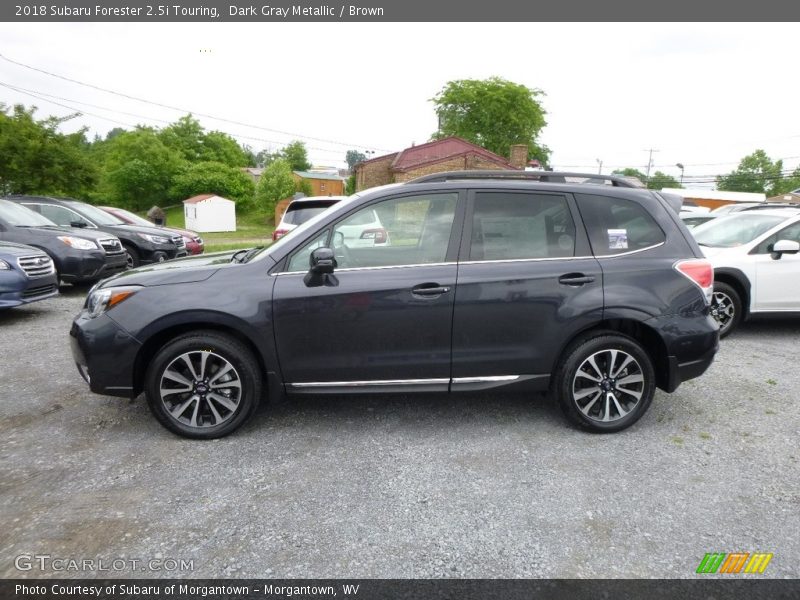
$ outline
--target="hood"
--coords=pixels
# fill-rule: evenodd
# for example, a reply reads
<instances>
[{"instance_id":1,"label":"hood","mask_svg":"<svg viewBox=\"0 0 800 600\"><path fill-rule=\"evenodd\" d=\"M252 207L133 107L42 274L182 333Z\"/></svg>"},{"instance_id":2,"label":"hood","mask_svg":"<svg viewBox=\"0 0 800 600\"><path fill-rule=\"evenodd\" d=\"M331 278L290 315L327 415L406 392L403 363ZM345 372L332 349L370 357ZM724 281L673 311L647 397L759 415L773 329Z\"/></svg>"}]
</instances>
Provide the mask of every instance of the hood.
<instances>
[{"instance_id":1,"label":"hood","mask_svg":"<svg viewBox=\"0 0 800 600\"><path fill-rule=\"evenodd\" d=\"M108 228L120 231L121 232L140 233L170 238L176 235L180 235L178 233L174 233L165 228L160 228L155 226L149 227L139 225L123 224L118 225L108 226Z\"/></svg>"},{"instance_id":2,"label":"hood","mask_svg":"<svg viewBox=\"0 0 800 600\"><path fill-rule=\"evenodd\" d=\"M131 270L125 271L103 281L99 287L106 287L128 285L152 286L203 281L209 278L219 269L228 266L234 267L239 265L230 261L236 251L228 251L176 259L161 263L139 267Z\"/></svg>"},{"instance_id":3,"label":"hood","mask_svg":"<svg viewBox=\"0 0 800 600\"><path fill-rule=\"evenodd\" d=\"M35 255L45 255L45 253L38 249L27 245L10 242L0 241L0 257L5 256L10 256L17 257Z\"/></svg>"},{"instance_id":4,"label":"hood","mask_svg":"<svg viewBox=\"0 0 800 600\"><path fill-rule=\"evenodd\" d=\"M106 232L90 229L53 226L45 227L18 227L17 230L27 232L32 236L53 238L59 236L68 236L96 241L102 239L108 239L115 236Z\"/></svg>"}]
</instances>

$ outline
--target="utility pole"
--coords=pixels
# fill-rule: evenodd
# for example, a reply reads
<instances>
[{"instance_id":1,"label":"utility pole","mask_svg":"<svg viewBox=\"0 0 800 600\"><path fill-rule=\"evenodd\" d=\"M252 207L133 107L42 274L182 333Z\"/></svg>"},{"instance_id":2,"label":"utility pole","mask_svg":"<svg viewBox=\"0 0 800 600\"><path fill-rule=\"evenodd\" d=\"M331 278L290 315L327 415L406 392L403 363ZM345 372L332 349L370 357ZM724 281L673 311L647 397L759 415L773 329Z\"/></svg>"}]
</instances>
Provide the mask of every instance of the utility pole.
<instances>
[{"instance_id":1,"label":"utility pole","mask_svg":"<svg viewBox=\"0 0 800 600\"><path fill-rule=\"evenodd\" d=\"M652 156L654 152L659 152L660 150L650 148L649 150L643 150L649 152L649 156L648 161L646 172L646 178L645 185L649 184L650 171L652 164Z\"/></svg>"},{"instance_id":2,"label":"utility pole","mask_svg":"<svg viewBox=\"0 0 800 600\"><path fill-rule=\"evenodd\" d=\"M598 174L602 174L602 170L603 160L598 158L596 161L598 164Z\"/></svg>"}]
</instances>

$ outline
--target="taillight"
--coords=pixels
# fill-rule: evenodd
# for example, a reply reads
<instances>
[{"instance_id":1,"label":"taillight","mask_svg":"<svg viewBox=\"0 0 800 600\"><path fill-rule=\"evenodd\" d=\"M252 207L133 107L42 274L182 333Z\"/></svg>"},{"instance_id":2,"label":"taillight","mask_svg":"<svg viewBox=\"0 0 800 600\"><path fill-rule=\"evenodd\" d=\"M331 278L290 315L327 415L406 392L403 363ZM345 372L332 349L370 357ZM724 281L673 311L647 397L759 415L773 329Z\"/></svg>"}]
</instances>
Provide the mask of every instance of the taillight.
<instances>
[{"instance_id":1,"label":"taillight","mask_svg":"<svg viewBox=\"0 0 800 600\"><path fill-rule=\"evenodd\" d=\"M387 233L385 229L381 228L377 228L375 229L368 229L363 231L360 237L362 239L373 239L375 244L384 244L387 240Z\"/></svg>"},{"instance_id":2,"label":"taillight","mask_svg":"<svg viewBox=\"0 0 800 600\"><path fill-rule=\"evenodd\" d=\"M710 262L704 259L692 259L690 260L684 260L677 262L674 266L676 270L688 278L700 288L705 297L707 304L711 303L713 292L714 273L713 268Z\"/></svg>"},{"instance_id":3,"label":"taillight","mask_svg":"<svg viewBox=\"0 0 800 600\"><path fill-rule=\"evenodd\" d=\"M290 231L286 229L277 229L273 232L272 237L272 241L276 241L285 235Z\"/></svg>"}]
</instances>

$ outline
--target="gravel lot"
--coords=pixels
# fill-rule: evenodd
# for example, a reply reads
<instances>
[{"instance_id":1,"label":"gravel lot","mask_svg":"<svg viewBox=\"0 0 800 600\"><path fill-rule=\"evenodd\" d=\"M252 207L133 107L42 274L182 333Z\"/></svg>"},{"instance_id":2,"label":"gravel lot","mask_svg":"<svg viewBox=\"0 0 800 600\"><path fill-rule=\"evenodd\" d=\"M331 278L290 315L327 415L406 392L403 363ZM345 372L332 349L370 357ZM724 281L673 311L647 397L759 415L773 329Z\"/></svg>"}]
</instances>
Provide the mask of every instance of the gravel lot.
<instances>
[{"instance_id":1,"label":"gravel lot","mask_svg":"<svg viewBox=\"0 0 800 600\"><path fill-rule=\"evenodd\" d=\"M87 290L64 287L61 297L0 314L0 523L0 577L88 576L92 573L16 571L13 558L24 553L66 558L170 558L194 560L193 572L119 572L119 576L386 578L435 577L691 577L705 552L763 551L775 553L765 576L795 577L800 556L800 471L797 442L800 431L800 373L796 366L800 319L749 323L725 342L711 371L669 395L659 392L647 415L631 429L615 435L591 435L571 428L554 405L543 398L491 393L459 396L343 397L279 402L262 408L255 421L230 438L211 442L184 441L161 428L151 416L142 397L134 401L91 395L70 357L67 334Z\"/></svg>"}]
</instances>

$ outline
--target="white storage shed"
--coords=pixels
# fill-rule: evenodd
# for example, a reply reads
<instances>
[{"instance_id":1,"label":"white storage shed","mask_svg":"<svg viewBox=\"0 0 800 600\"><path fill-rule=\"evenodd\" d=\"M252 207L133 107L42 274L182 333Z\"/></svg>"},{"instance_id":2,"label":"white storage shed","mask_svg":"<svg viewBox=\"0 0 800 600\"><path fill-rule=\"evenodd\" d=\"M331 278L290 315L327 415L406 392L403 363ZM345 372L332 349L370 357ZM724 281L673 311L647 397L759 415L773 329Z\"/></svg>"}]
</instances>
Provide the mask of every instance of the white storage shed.
<instances>
[{"instance_id":1,"label":"white storage shed","mask_svg":"<svg viewBox=\"0 0 800 600\"><path fill-rule=\"evenodd\" d=\"M213 194L203 194L184 200L185 227L190 230L207 233L212 232L223 232L236 231L236 225L235 202Z\"/></svg>"}]
</instances>

